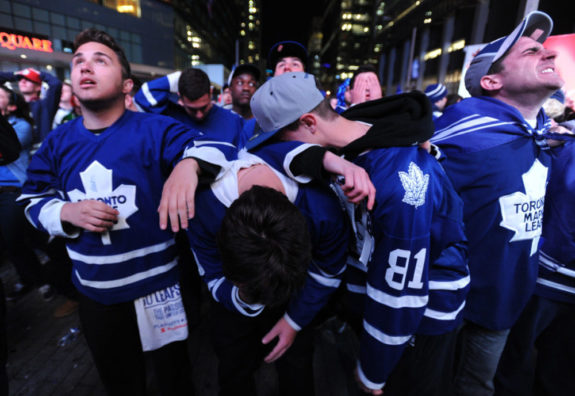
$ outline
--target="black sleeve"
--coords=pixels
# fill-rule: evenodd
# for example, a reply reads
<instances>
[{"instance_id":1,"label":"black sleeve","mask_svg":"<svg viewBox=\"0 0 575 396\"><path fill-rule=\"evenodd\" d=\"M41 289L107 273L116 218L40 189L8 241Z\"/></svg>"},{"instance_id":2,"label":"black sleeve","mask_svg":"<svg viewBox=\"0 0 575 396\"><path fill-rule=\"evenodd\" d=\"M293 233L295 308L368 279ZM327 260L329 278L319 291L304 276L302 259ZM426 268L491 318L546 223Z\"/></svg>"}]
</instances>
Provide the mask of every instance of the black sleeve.
<instances>
[{"instance_id":1,"label":"black sleeve","mask_svg":"<svg viewBox=\"0 0 575 396\"><path fill-rule=\"evenodd\" d=\"M312 146L294 157L294 158L290 164L290 170L294 176L298 176L305 175L317 181L321 181L329 183L330 179L330 174L323 169L323 159L325 154L328 150L326 148L318 146Z\"/></svg>"},{"instance_id":2,"label":"black sleeve","mask_svg":"<svg viewBox=\"0 0 575 396\"><path fill-rule=\"evenodd\" d=\"M22 149L21 145L15 132L13 128L10 124L4 117L0 115L0 165L5 165L14 161L18 158Z\"/></svg>"},{"instance_id":3,"label":"black sleeve","mask_svg":"<svg viewBox=\"0 0 575 396\"><path fill-rule=\"evenodd\" d=\"M199 167L201 171L198 180L198 184L208 184L212 183L218 174L221 168L214 164L209 163L194 157L190 157L197 161Z\"/></svg>"}]
</instances>

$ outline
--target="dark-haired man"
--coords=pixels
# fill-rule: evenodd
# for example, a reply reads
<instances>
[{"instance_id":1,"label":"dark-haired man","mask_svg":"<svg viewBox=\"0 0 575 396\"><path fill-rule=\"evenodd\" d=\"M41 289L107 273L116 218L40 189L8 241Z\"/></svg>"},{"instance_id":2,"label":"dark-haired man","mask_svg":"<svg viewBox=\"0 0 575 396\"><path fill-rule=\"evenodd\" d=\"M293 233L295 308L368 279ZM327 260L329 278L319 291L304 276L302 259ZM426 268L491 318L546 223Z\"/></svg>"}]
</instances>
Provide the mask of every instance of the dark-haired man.
<instances>
[{"instance_id":1,"label":"dark-haired man","mask_svg":"<svg viewBox=\"0 0 575 396\"><path fill-rule=\"evenodd\" d=\"M324 186L300 186L266 166L258 157L244 153L211 186L198 189L196 197L196 214L188 231L191 243L200 271L214 299L212 339L219 359L218 375L221 395L256 395L253 374L264 357L266 362L278 361L280 395L314 395L312 359L314 337L309 325L339 285L344 270L349 236L342 212L337 200ZM265 189L252 189L253 185L269 187ZM277 337L277 345L269 346Z\"/></svg>"},{"instance_id":2,"label":"dark-haired man","mask_svg":"<svg viewBox=\"0 0 575 396\"><path fill-rule=\"evenodd\" d=\"M542 108L543 103L564 84L555 67L556 52L543 47L543 43L552 30L553 22L547 14L536 11L529 14L509 35L489 43L475 56L466 72L465 84L472 97L447 108L442 116L436 122L436 131L432 140L447 154L443 166L464 202L464 219L469 243L470 269L472 277L467 306L464 311L465 323L459 335L462 354L455 381L457 395L490 395L494 392L493 378L510 329L522 312L534 290L538 271L538 249L551 155L547 140L550 123Z\"/></svg>"},{"instance_id":3,"label":"dark-haired man","mask_svg":"<svg viewBox=\"0 0 575 396\"><path fill-rule=\"evenodd\" d=\"M368 101L380 99L382 96L382 91L378 76L377 76L375 67L371 64L367 64L359 67L355 72L350 82L350 86L351 106Z\"/></svg>"},{"instance_id":4,"label":"dark-haired man","mask_svg":"<svg viewBox=\"0 0 575 396\"><path fill-rule=\"evenodd\" d=\"M61 126L49 134L30 164L20 200L27 203L26 215L35 227L52 235L66 238L68 253L73 263L72 280L79 293L79 311L83 332L106 390L111 395L146 395L146 354L151 360L161 394L189 394L194 391L189 382L189 361L186 348L187 320L180 297L178 259L173 234L157 228L156 213L164 181L170 170L179 159L182 151L199 133L170 118L125 110L125 95L131 91L130 66L122 50L107 33L94 29L89 29L80 33L75 40L71 76L73 90L80 103L82 116Z\"/></svg>"},{"instance_id":5,"label":"dark-haired man","mask_svg":"<svg viewBox=\"0 0 575 396\"><path fill-rule=\"evenodd\" d=\"M232 110L246 120L253 118L250 106L250 100L257 88L260 75L260 70L254 65L248 64L244 64L235 68L232 73L230 82L232 102Z\"/></svg>"},{"instance_id":6,"label":"dark-haired man","mask_svg":"<svg viewBox=\"0 0 575 396\"><path fill-rule=\"evenodd\" d=\"M170 116L175 119L201 131L208 136L225 140L222 136L233 136L238 139L244 124L241 117L219 106L215 106L211 99L212 88L208 75L202 70L195 68L189 68L181 72L175 72L168 75L143 84L141 89L135 94L135 102L143 111Z\"/></svg>"}]
</instances>

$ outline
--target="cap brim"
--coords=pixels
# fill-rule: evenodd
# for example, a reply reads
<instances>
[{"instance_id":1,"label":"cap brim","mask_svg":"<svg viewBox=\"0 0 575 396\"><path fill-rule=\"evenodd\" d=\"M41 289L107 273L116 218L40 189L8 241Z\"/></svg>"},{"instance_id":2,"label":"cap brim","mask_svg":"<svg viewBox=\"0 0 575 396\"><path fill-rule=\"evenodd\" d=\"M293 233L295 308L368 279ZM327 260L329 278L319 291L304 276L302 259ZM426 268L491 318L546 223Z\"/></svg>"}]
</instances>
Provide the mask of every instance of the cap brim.
<instances>
[{"instance_id":1,"label":"cap brim","mask_svg":"<svg viewBox=\"0 0 575 396\"><path fill-rule=\"evenodd\" d=\"M268 132L263 132L260 126L256 122L256 132L247 142L245 146L246 150L250 150L261 145L270 139L275 136L280 129L276 129Z\"/></svg>"}]
</instances>

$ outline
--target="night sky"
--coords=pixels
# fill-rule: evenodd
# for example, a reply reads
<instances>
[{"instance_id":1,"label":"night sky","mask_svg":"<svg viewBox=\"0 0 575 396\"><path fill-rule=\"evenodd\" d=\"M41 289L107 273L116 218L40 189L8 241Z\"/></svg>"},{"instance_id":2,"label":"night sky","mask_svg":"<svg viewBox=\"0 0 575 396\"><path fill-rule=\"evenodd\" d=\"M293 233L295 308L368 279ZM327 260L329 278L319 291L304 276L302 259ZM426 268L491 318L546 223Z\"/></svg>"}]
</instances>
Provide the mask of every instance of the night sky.
<instances>
[{"instance_id":1,"label":"night sky","mask_svg":"<svg viewBox=\"0 0 575 396\"><path fill-rule=\"evenodd\" d=\"M262 54L266 56L271 46L275 43L282 40L294 40L300 42L307 47L311 29L312 16L322 14L322 1L306 0L308 1L298 0L283 1L271 0L262 0Z\"/></svg>"}]
</instances>

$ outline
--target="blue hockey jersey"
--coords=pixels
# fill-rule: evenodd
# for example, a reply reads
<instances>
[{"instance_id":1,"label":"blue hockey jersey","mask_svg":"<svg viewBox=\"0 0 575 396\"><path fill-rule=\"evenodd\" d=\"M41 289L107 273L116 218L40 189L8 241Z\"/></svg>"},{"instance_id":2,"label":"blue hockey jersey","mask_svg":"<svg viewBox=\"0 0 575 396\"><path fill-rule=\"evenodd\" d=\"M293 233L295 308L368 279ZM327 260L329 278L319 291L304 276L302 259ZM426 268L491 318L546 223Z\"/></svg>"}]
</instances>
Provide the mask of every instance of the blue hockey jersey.
<instances>
[{"instance_id":1,"label":"blue hockey jersey","mask_svg":"<svg viewBox=\"0 0 575 396\"><path fill-rule=\"evenodd\" d=\"M511 328L534 290L538 263L537 247L541 233L546 186L551 158L544 137L550 125L542 110L538 115L536 128L531 127L516 109L496 99L485 97L472 97L447 108L443 116L436 121L436 132L431 141L440 147L446 156L443 165L447 173L464 202L464 218L469 245L470 268L472 280L466 307L464 311L465 318L484 327L496 330Z\"/></svg>"},{"instance_id":2,"label":"blue hockey jersey","mask_svg":"<svg viewBox=\"0 0 575 396\"><path fill-rule=\"evenodd\" d=\"M168 117L126 111L115 123L97 135L85 129L82 117L64 124L50 133L32 160L28 170L28 177L19 200L27 204L26 215L35 227L51 235L66 237L68 253L73 263L72 280L78 290L90 298L103 304L111 304L129 301L174 284L178 280L177 255L172 232L159 229L157 211L164 182L186 146L191 144L199 133ZM101 234L75 228L63 228L60 218L61 207L68 202L76 202L87 199L99 200L117 209L120 213L118 223L108 232Z\"/></svg>"},{"instance_id":3,"label":"blue hockey jersey","mask_svg":"<svg viewBox=\"0 0 575 396\"><path fill-rule=\"evenodd\" d=\"M188 115L182 106L177 103L178 82L181 72L176 72L166 76L144 83L142 87L136 94L134 98L136 103L142 111L169 116L183 123L201 131L207 136L213 139L232 143L238 147L241 139L244 122L243 118L232 112L219 106L213 105L205 119L199 122Z\"/></svg>"},{"instance_id":4,"label":"blue hockey jersey","mask_svg":"<svg viewBox=\"0 0 575 396\"><path fill-rule=\"evenodd\" d=\"M536 294L557 301L575 304L575 207L574 203L575 197L575 142L569 142L562 148L560 152L552 161L551 174L547 189L542 236L542 242L540 246L539 271L536 288Z\"/></svg>"},{"instance_id":5,"label":"blue hockey jersey","mask_svg":"<svg viewBox=\"0 0 575 396\"><path fill-rule=\"evenodd\" d=\"M278 174L284 185L288 197L308 220L312 245L312 262L308 269L308 276L302 290L290 300L284 317L294 329L298 330L310 323L319 310L325 305L330 296L340 284L344 270L349 238L348 229L338 202L329 191L313 186L298 187L296 183ZM216 236L226 210L238 196L237 172L240 168L264 161L252 155L247 155L232 164L221 178L209 187L199 189L196 195L196 216L192 219L188 234L200 273L215 300L230 310L238 312L246 316L256 316L266 308L259 305L249 305L239 300L237 287L224 277L216 243Z\"/></svg>"},{"instance_id":6,"label":"blue hockey jersey","mask_svg":"<svg viewBox=\"0 0 575 396\"><path fill-rule=\"evenodd\" d=\"M469 282L469 273L467 268L465 238L462 225L462 203L436 160L423 150L413 146L384 148L368 151L357 157L354 162L366 170L377 189L374 211L368 212L364 205L357 207L349 204L339 188L334 188L347 208L355 233L355 251L349 259L345 278L347 290L361 299L356 308L364 319L360 351L359 373L362 381L373 389L381 388L400 358L406 344L416 332L427 334L439 334L455 329L460 321ZM311 146L297 142L281 142L266 145L255 150L255 153L300 182L310 181L306 176L292 174L290 166L293 159ZM430 266L430 259L438 266Z\"/></svg>"}]
</instances>

